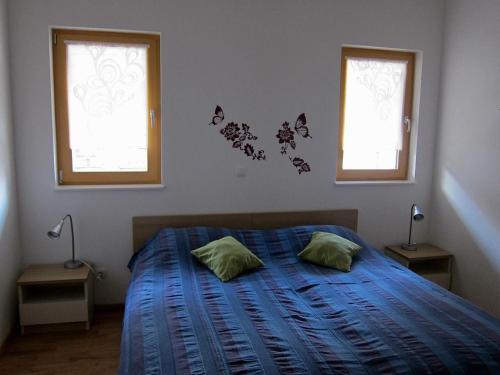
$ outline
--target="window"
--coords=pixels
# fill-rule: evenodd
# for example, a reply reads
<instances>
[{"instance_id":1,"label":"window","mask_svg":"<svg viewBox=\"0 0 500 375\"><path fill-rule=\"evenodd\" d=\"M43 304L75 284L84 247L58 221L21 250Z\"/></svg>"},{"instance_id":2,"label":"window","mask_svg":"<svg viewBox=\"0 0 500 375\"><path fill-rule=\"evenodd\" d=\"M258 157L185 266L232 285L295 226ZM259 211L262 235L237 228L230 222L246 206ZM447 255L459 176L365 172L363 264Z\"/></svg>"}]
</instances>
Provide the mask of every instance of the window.
<instances>
[{"instance_id":1,"label":"window","mask_svg":"<svg viewBox=\"0 0 500 375\"><path fill-rule=\"evenodd\" d=\"M57 167L59 185L153 184L161 183L161 122L160 99L160 35L79 30L53 29L52 33L53 39L53 72Z\"/></svg>"},{"instance_id":2,"label":"window","mask_svg":"<svg viewBox=\"0 0 500 375\"><path fill-rule=\"evenodd\" d=\"M337 181L373 180L403 180L407 178L410 140L414 65L415 54L408 52L355 48L343 48L341 66L341 91L339 117L339 137L337 167Z\"/></svg>"}]
</instances>

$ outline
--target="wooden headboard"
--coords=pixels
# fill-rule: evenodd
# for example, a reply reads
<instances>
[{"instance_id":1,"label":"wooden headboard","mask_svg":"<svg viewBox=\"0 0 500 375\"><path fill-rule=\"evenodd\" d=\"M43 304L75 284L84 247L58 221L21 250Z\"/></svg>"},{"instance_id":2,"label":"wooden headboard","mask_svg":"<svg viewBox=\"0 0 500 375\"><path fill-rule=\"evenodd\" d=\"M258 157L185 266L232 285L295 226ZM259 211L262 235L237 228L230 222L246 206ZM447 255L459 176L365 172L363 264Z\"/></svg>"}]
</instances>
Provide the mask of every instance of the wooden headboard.
<instances>
[{"instance_id":1,"label":"wooden headboard","mask_svg":"<svg viewBox=\"0 0 500 375\"><path fill-rule=\"evenodd\" d=\"M358 209L342 209L340 210L290 212L252 213L228 214L191 215L171 216L141 216L132 218L133 228L133 248L135 252L141 249L143 245L159 231L164 228L169 227L184 227L201 226L224 227L234 229L242 229L246 228L257 229L268 229L291 226L304 225L340 225L351 229L357 231Z\"/></svg>"}]
</instances>

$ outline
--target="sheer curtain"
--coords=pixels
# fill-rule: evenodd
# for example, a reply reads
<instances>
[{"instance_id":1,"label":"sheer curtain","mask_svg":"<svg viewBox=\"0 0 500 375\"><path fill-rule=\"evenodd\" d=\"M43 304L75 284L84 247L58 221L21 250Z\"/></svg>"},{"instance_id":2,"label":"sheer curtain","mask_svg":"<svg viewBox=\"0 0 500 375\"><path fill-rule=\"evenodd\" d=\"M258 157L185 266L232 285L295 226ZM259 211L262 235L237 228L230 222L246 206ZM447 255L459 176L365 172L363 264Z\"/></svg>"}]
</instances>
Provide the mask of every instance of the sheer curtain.
<instances>
[{"instance_id":1,"label":"sheer curtain","mask_svg":"<svg viewBox=\"0 0 500 375\"><path fill-rule=\"evenodd\" d=\"M147 72L147 45L127 45L79 42L67 42L67 81L70 139L70 146L72 151L73 171L82 172L147 171L147 145L148 107Z\"/></svg>"},{"instance_id":2,"label":"sheer curtain","mask_svg":"<svg viewBox=\"0 0 500 375\"><path fill-rule=\"evenodd\" d=\"M402 144L404 92L407 66L406 62L357 58L350 57L347 62L345 100L343 147L343 169L396 169L398 161L398 151L402 149Z\"/></svg>"}]
</instances>

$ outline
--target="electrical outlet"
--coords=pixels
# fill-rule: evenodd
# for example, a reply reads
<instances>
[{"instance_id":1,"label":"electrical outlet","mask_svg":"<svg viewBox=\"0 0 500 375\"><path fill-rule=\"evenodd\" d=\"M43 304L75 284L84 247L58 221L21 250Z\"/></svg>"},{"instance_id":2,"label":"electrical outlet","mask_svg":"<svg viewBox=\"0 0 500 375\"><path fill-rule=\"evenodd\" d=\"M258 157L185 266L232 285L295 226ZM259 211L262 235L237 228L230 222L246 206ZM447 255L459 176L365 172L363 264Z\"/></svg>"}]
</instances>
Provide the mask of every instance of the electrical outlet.
<instances>
[{"instance_id":1,"label":"electrical outlet","mask_svg":"<svg viewBox=\"0 0 500 375\"><path fill-rule=\"evenodd\" d=\"M106 269L102 268L96 268L96 279L99 281L105 280L106 278Z\"/></svg>"},{"instance_id":2,"label":"electrical outlet","mask_svg":"<svg viewBox=\"0 0 500 375\"><path fill-rule=\"evenodd\" d=\"M235 174L237 178L245 178L247 174L247 168L242 166L238 166L235 171Z\"/></svg>"}]
</instances>

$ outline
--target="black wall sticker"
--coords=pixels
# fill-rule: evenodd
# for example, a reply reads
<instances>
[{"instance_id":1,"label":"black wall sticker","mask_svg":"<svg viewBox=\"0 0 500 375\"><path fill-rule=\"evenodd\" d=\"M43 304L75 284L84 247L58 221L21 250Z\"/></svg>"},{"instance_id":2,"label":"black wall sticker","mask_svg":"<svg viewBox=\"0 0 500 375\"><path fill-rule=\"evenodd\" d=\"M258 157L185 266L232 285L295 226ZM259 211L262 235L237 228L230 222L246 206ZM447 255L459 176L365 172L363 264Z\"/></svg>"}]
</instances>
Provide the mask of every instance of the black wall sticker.
<instances>
[{"instance_id":1,"label":"black wall sticker","mask_svg":"<svg viewBox=\"0 0 500 375\"><path fill-rule=\"evenodd\" d=\"M294 134L293 130L290 129L289 124L288 122L284 122L282 125L282 129L279 130L277 135L275 136L279 139L279 143L284 145L282 146L281 147L281 154L286 154L289 146L293 149L297 148L296 147L296 143L294 139Z\"/></svg>"},{"instance_id":2,"label":"black wall sticker","mask_svg":"<svg viewBox=\"0 0 500 375\"><path fill-rule=\"evenodd\" d=\"M212 118L212 122L209 124L214 126L219 124L220 123L224 120L224 113L221 107L217 105L215 110L215 114Z\"/></svg>"},{"instance_id":3,"label":"black wall sticker","mask_svg":"<svg viewBox=\"0 0 500 375\"><path fill-rule=\"evenodd\" d=\"M294 166L297 168L299 174L300 174L304 172L310 172L311 170L309 164L305 162L302 158L296 157L293 158L293 160L290 156L289 158Z\"/></svg>"},{"instance_id":4,"label":"black wall sticker","mask_svg":"<svg viewBox=\"0 0 500 375\"><path fill-rule=\"evenodd\" d=\"M224 125L220 130L220 134L224 136L227 141L232 143L232 147L241 151L248 157L252 158L252 160L266 160L266 156L264 150L256 150L253 144L258 138L250 130L250 126L245 123L241 123L241 127L238 123L233 122L229 122L224 127L225 115L221 106L217 105L209 125L211 126ZM304 138L312 138L308 129L305 113L301 113L296 120L293 129L290 126L289 122L284 122L278 132L276 136L281 147L281 154L286 155L299 174L310 172L312 167L301 157L288 155L289 149L296 150L297 146L297 139Z\"/></svg>"},{"instance_id":5,"label":"black wall sticker","mask_svg":"<svg viewBox=\"0 0 500 375\"><path fill-rule=\"evenodd\" d=\"M278 139L279 144L281 144L281 155L287 155L289 147L294 150L295 150L297 146L295 138L295 135L298 135L304 138L312 138L309 133L306 117L304 113L301 113L298 117L292 130L288 122L284 122L278 132L276 136ZM309 164L305 162L303 158L297 157L293 157L289 156L289 159L296 168L299 174L312 171Z\"/></svg>"},{"instance_id":6,"label":"black wall sticker","mask_svg":"<svg viewBox=\"0 0 500 375\"><path fill-rule=\"evenodd\" d=\"M255 150L255 149L251 142L256 140L259 138L250 132L250 126L242 122L241 127L236 123L230 122L219 131L225 137L227 141L232 142L232 147L243 151L246 156L252 158L252 160L265 160L266 158L264 150ZM210 125L215 126L223 123L225 117L222 108L218 105L215 110L215 114L212 118Z\"/></svg>"}]
</instances>

